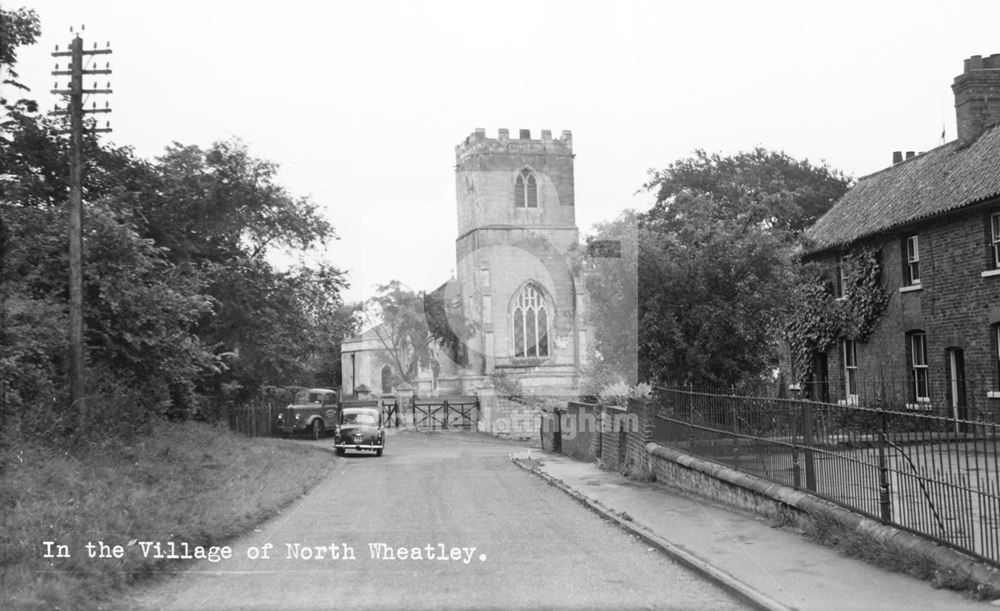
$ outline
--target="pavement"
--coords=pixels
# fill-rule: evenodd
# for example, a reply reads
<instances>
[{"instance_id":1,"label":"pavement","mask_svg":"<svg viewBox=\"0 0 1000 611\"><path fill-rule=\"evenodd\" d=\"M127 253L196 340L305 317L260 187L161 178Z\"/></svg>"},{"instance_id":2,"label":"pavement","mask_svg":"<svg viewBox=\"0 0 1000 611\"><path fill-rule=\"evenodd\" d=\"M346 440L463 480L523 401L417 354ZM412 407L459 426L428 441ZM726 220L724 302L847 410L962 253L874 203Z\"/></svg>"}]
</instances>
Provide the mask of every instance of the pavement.
<instances>
[{"instance_id":1,"label":"pavement","mask_svg":"<svg viewBox=\"0 0 1000 611\"><path fill-rule=\"evenodd\" d=\"M774 610L866 609L877 610L917 609L978 610L992 609L991 603L971 600L957 592L933 588L930 584L847 556L812 541L793 529L772 526L767 520L676 489L657 484L633 482L618 473L601 470L595 463L581 462L565 456L532 449L512 454L511 459L597 512L643 538L683 564L733 592L758 608Z\"/></svg>"}]
</instances>

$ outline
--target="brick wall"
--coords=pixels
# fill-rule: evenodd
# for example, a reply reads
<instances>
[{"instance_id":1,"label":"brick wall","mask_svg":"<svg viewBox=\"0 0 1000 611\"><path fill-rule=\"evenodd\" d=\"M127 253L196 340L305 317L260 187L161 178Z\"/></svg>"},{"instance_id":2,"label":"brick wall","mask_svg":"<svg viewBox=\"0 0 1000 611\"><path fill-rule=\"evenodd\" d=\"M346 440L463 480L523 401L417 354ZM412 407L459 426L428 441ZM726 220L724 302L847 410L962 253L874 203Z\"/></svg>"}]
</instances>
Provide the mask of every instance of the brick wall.
<instances>
[{"instance_id":1,"label":"brick wall","mask_svg":"<svg viewBox=\"0 0 1000 611\"><path fill-rule=\"evenodd\" d=\"M626 433L626 458L622 469L630 473L644 473L650 469L649 457L646 445L653 438L653 430L652 405L646 401L633 400L629 400L627 413L632 417L625 423Z\"/></svg>"},{"instance_id":2,"label":"brick wall","mask_svg":"<svg viewBox=\"0 0 1000 611\"><path fill-rule=\"evenodd\" d=\"M985 241L988 213L1000 210L1000 201L987 206L916 226L903 233L884 235L880 242L883 285L889 296L889 306L871 337L857 346L858 372L863 391L884 388L901 403L910 401L910 364L907 353L907 332L918 330L926 332L928 365L932 404L943 409L947 406L950 383L949 349L961 349L964 359L967 404L1000 413L1000 399L986 399L986 392L998 390L996 352L990 326L1000 322L1000 276L981 276L989 267ZM919 235L921 289L903 291L903 237L912 233ZM827 354L831 397L834 401L843 398L843 358L838 345ZM832 267L837 257L831 255L823 260ZM970 418L981 414L969 413Z\"/></svg>"},{"instance_id":3,"label":"brick wall","mask_svg":"<svg viewBox=\"0 0 1000 611\"><path fill-rule=\"evenodd\" d=\"M604 407L601 422L601 430L600 435L602 448L601 455L604 467L609 470L620 471L626 466L627 436L625 421L619 418L628 411L614 407Z\"/></svg>"},{"instance_id":4,"label":"brick wall","mask_svg":"<svg viewBox=\"0 0 1000 611\"><path fill-rule=\"evenodd\" d=\"M559 433L561 446L561 452L576 459L586 461L592 461L598 458L600 439L599 408L595 405L573 402L569 402L565 410L560 413L561 424Z\"/></svg>"},{"instance_id":5,"label":"brick wall","mask_svg":"<svg viewBox=\"0 0 1000 611\"><path fill-rule=\"evenodd\" d=\"M550 452L555 445L553 437L559 435L560 452L579 460L589 461L599 459L603 467L610 470L632 473L649 470L649 461L646 443L652 439L652 426L651 407L647 402L630 400L627 407L603 406L574 402L569 402L566 408L559 411L559 421L558 430L551 433L547 426L542 429L542 448ZM553 414L551 423L556 419Z\"/></svg>"},{"instance_id":6,"label":"brick wall","mask_svg":"<svg viewBox=\"0 0 1000 611\"><path fill-rule=\"evenodd\" d=\"M955 95L956 115L956 122L959 140L963 142L971 142L989 126L997 124L1000 120L1000 53L988 57L976 56L965 60L963 73L955 78L952 88Z\"/></svg>"}]
</instances>

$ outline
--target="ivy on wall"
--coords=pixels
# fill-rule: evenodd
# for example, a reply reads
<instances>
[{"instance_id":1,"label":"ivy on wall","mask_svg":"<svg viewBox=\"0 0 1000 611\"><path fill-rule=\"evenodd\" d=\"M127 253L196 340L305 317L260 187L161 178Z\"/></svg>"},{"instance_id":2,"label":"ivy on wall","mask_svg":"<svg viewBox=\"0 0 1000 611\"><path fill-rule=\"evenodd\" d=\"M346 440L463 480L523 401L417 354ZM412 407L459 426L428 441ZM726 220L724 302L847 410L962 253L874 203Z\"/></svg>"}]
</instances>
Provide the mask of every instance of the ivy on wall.
<instances>
[{"instance_id":1,"label":"ivy on wall","mask_svg":"<svg viewBox=\"0 0 1000 611\"><path fill-rule=\"evenodd\" d=\"M811 371L813 355L827 351L835 346L838 338L848 337L860 342L867 341L876 328L888 304L888 294L882 286L881 278L880 249L873 245L865 245L853 252L849 259L844 275L844 299L838 299L833 295L826 277L819 275L797 287L795 297L796 307L786 326L786 331L794 369L797 373L800 382L806 382Z\"/></svg>"},{"instance_id":2,"label":"ivy on wall","mask_svg":"<svg viewBox=\"0 0 1000 611\"><path fill-rule=\"evenodd\" d=\"M866 342L874 331L888 304L888 294L883 288L881 280L880 249L870 244L861 248L850 258L846 275L845 292L847 310L845 335L861 342Z\"/></svg>"}]
</instances>

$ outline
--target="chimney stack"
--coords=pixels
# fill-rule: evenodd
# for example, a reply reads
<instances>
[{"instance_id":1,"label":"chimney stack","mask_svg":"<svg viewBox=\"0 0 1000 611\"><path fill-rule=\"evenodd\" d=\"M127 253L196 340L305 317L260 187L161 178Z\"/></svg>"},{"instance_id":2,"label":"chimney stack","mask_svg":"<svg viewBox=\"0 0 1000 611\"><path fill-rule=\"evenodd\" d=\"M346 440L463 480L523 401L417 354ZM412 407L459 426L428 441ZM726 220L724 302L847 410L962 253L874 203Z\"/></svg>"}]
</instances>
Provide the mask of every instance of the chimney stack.
<instances>
[{"instance_id":1,"label":"chimney stack","mask_svg":"<svg viewBox=\"0 0 1000 611\"><path fill-rule=\"evenodd\" d=\"M903 155L902 151L894 151L892 154L892 161L893 165L903 162Z\"/></svg>"},{"instance_id":2,"label":"chimney stack","mask_svg":"<svg viewBox=\"0 0 1000 611\"><path fill-rule=\"evenodd\" d=\"M956 77L952 86L955 98L958 138L960 145L967 145L974 141L988 128L1000 123L1000 53L985 57L977 55L965 60L963 73Z\"/></svg>"}]
</instances>

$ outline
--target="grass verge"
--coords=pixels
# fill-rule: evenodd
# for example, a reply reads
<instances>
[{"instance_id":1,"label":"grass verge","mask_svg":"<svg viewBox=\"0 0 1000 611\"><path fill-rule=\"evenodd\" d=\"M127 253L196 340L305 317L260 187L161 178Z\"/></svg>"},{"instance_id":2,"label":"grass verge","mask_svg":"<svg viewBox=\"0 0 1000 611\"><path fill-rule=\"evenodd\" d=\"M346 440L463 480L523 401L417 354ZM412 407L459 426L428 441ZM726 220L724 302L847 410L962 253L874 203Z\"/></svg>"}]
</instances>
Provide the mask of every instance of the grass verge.
<instances>
[{"instance_id":1,"label":"grass verge","mask_svg":"<svg viewBox=\"0 0 1000 611\"><path fill-rule=\"evenodd\" d=\"M816 516L811 516L799 527L806 537L816 542L835 549L848 556L862 560L887 570L908 575L926 582L937 588L954 590L976 600L997 600L1000 596L1000 591L938 564L931 559L913 552L874 540L839 523Z\"/></svg>"},{"instance_id":2,"label":"grass verge","mask_svg":"<svg viewBox=\"0 0 1000 611\"><path fill-rule=\"evenodd\" d=\"M145 559L131 540L183 541L204 546L224 544L303 495L331 471L332 456L309 446L276 439L247 439L222 428L199 423L156 423L150 436L139 438L130 446L114 442L71 452L29 443L8 443L0 453L0 607L10 609L92 609L114 592L167 567L168 560ZM99 541L127 548L123 559L87 559L84 544ZM45 558L45 540L68 546L71 558Z\"/></svg>"}]
</instances>

